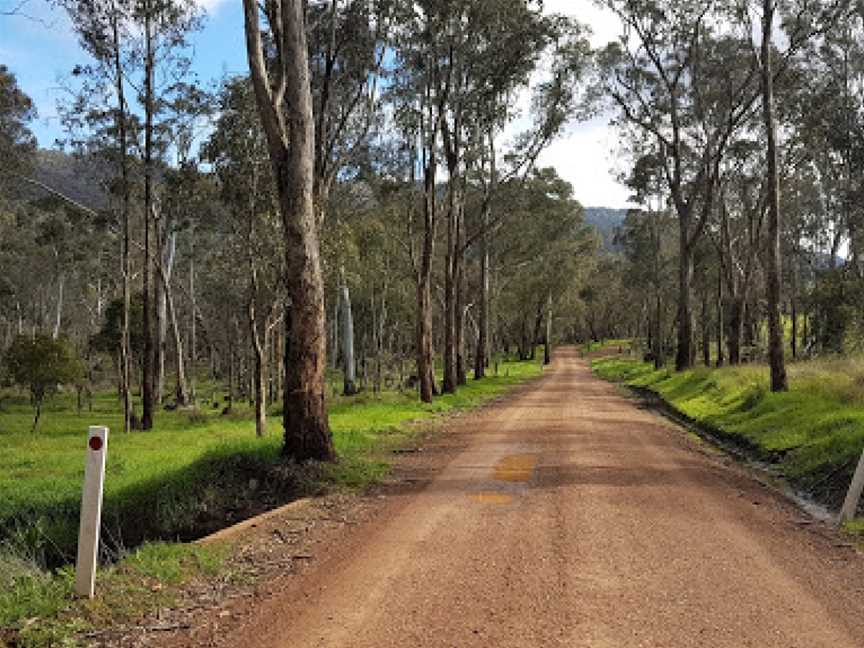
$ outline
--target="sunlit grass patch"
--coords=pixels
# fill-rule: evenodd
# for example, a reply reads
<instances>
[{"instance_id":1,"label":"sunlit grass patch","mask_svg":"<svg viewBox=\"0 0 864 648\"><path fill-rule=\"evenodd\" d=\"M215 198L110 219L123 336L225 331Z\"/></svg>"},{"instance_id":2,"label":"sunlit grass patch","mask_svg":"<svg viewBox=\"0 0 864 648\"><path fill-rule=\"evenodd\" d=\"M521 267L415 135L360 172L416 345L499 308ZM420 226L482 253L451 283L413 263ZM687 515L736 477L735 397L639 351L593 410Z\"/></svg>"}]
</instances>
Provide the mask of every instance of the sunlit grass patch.
<instances>
[{"instance_id":1,"label":"sunlit grass patch","mask_svg":"<svg viewBox=\"0 0 864 648\"><path fill-rule=\"evenodd\" d=\"M592 366L598 375L607 379L652 390L688 417L732 437L758 453L763 459L775 462L788 478L833 507L839 504L864 445L864 357L834 358L789 364L790 392L775 394L770 392L768 366L752 365L714 369L701 368L679 373L666 369L655 371L652 365L628 358L614 357L596 360Z\"/></svg>"}]
</instances>

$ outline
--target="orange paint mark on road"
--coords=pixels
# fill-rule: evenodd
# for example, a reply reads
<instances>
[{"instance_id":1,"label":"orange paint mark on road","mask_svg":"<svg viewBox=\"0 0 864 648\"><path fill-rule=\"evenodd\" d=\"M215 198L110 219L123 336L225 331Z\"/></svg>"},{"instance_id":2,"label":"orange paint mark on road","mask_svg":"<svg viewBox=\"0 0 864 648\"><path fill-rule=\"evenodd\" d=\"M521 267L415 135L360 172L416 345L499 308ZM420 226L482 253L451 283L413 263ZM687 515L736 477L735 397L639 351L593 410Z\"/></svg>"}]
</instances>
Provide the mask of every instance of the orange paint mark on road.
<instances>
[{"instance_id":1,"label":"orange paint mark on road","mask_svg":"<svg viewBox=\"0 0 864 648\"><path fill-rule=\"evenodd\" d=\"M470 499L478 503L497 504L502 505L511 503L513 500L513 496L504 493L488 492L483 492L479 493L474 493L469 495Z\"/></svg>"},{"instance_id":2,"label":"orange paint mark on road","mask_svg":"<svg viewBox=\"0 0 864 648\"><path fill-rule=\"evenodd\" d=\"M536 467L538 461L535 455L524 454L504 457L495 467L495 479L500 481L513 482L526 482L530 480Z\"/></svg>"}]
</instances>

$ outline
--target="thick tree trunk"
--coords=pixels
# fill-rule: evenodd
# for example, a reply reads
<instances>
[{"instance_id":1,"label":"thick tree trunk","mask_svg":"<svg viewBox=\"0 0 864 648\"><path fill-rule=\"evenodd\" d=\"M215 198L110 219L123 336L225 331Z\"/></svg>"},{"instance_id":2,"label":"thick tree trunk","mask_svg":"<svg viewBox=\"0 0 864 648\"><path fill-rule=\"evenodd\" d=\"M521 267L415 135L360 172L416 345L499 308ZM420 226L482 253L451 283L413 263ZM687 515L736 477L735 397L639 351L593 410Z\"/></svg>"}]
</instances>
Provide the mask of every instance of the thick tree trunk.
<instances>
[{"instance_id":1,"label":"thick tree trunk","mask_svg":"<svg viewBox=\"0 0 864 648\"><path fill-rule=\"evenodd\" d=\"M319 240L313 200L314 185L315 137L303 0L286 0L282 3L279 28L283 37L276 69L277 83L271 84L260 31L258 3L253 0L243 0L248 58L259 110L268 140L283 226L286 290L290 303L286 309L285 380L283 398L284 454L297 461L316 460L333 460L335 456L325 403L326 341L327 336Z\"/></svg>"},{"instance_id":2,"label":"thick tree trunk","mask_svg":"<svg viewBox=\"0 0 864 648\"><path fill-rule=\"evenodd\" d=\"M538 303L537 307L532 334L530 342L530 359L532 360L536 359L537 346L541 339L541 332L544 318L545 300Z\"/></svg>"},{"instance_id":3,"label":"thick tree trunk","mask_svg":"<svg viewBox=\"0 0 864 648\"><path fill-rule=\"evenodd\" d=\"M416 345L418 378L420 398L423 402L431 403L433 399L435 390L433 358L432 319L431 277L426 271L421 271L417 287L417 338ZM429 265L431 270L431 259Z\"/></svg>"},{"instance_id":4,"label":"thick tree trunk","mask_svg":"<svg viewBox=\"0 0 864 648\"><path fill-rule=\"evenodd\" d=\"M423 136L424 156L424 200L423 204L424 226L417 278L417 312L416 335L417 375L420 398L423 402L431 403L436 391L434 368L434 359L433 320L431 286L432 282L432 266L437 216L436 194L437 190L437 147L436 140L440 118L432 119L433 107L427 106L429 114L427 126L425 115Z\"/></svg>"},{"instance_id":5,"label":"thick tree trunk","mask_svg":"<svg viewBox=\"0 0 864 648\"><path fill-rule=\"evenodd\" d=\"M151 312L152 304L150 284L151 272L151 224L153 204L153 156L154 70L153 31L151 14L152 8L150 0L145 0L145 76L144 87L145 121L144 135L145 139L144 162L144 244L143 277L143 330L144 342L142 372L142 411L141 426L145 431L153 428L154 412L154 345Z\"/></svg>"},{"instance_id":6,"label":"thick tree trunk","mask_svg":"<svg viewBox=\"0 0 864 648\"><path fill-rule=\"evenodd\" d=\"M769 357L771 372L771 392L789 391L785 365L781 309L781 268L779 194L778 160L773 81L772 48L772 33L774 22L775 0L763 0L762 49L761 53L762 67L763 111L767 142L768 225L768 253L766 263L766 276L768 291L769 348Z\"/></svg>"}]
</instances>

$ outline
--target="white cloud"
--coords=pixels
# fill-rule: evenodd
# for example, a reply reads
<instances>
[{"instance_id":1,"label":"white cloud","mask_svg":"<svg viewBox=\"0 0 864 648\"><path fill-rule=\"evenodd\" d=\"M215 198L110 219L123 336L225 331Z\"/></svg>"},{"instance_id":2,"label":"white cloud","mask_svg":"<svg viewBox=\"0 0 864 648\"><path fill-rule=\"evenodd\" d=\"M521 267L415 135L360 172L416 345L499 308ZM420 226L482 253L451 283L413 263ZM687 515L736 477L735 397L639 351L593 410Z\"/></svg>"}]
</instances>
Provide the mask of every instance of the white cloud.
<instances>
[{"instance_id":1,"label":"white cloud","mask_svg":"<svg viewBox=\"0 0 864 648\"><path fill-rule=\"evenodd\" d=\"M542 166L554 166L560 175L574 186L574 197L584 206L619 208L627 207L629 194L626 188L617 182L616 177L623 169L619 163L616 153L617 146L617 134L608 126L606 119L598 119L571 129L567 135L553 143L541 156L537 163Z\"/></svg>"},{"instance_id":2,"label":"white cloud","mask_svg":"<svg viewBox=\"0 0 864 648\"><path fill-rule=\"evenodd\" d=\"M617 38L621 32L621 24L619 20L611 11L599 7L590 0L545 0L544 5L546 12L564 14L574 17L582 23L590 26L592 30L592 44L596 47L607 43Z\"/></svg>"},{"instance_id":3,"label":"white cloud","mask_svg":"<svg viewBox=\"0 0 864 648\"><path fill-rule=\"evenodd\" d=\"M227 0L196 0L197 4L201 7L209 13L207 14L213 15L219 7L227 2Z\"/></svg>"},{"instance_id":4,"label":"white cloud","mask_svg":"<svg viewBox=\"0 0 864 648\"><path fill-rule=\"evenodd\" d=\"M627 207L629 191L617 182L616 177L622 170L616 153L618 146L617 133L609 126L609 116L601 116L589 122L572 124L564 136L552 144L540 157L539 164L556 168L560 176L567 180L573 185L576 199L586 206ZM608 10L602 9L589 0L545 0L544 6L547 12L561 13L572 16L592 29L592 46L599 47L617 38L621 32L621 24L617 17Z\"/></svg>"}]
</instances>

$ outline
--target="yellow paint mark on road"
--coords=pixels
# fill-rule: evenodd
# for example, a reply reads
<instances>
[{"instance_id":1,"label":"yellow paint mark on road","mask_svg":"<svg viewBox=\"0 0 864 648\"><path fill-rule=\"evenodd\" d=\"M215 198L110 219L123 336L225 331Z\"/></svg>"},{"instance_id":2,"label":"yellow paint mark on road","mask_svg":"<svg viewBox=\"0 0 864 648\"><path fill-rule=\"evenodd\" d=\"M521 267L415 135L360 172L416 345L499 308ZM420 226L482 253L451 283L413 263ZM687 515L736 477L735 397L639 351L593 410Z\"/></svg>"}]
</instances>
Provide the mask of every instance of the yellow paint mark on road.
<instances>
[{"instance_id":1,"label":"yellow paint mark on road","mask_svg":"<svg viewBox=\"0 0 864 648\"><path fill-rule=\"evenodd\" d=\"M505 493L488 492L472 493L469 496L472 500L479 503L494 504L502 505L511 503L513 500L513 496Z\"/></svg>"},{"instance_id":2,"label":"yellow paint mark on road","mask_svg":"<svg viewBox=\"0 0 864 648\"><path fill-rule=\"evenodd\" d=\"M523 454L508 456L499 461L495 468L495 479L500 481L513 482L526 482L530 480L536 467L538 461L536 455Z\"/></svg>"}]
</instances>

